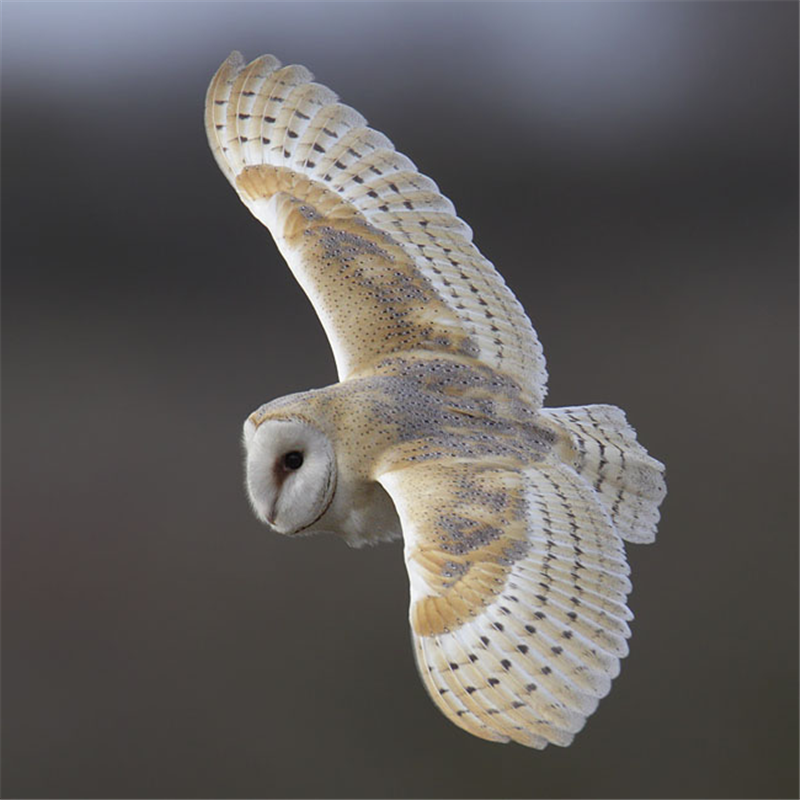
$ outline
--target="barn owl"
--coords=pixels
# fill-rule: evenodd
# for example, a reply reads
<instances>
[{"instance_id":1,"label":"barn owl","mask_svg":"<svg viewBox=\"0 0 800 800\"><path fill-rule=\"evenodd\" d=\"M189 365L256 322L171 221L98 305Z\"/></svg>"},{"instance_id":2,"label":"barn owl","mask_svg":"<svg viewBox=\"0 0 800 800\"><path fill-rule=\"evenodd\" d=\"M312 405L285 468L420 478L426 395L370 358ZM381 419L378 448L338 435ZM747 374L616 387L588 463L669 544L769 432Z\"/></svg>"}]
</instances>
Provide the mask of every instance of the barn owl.
<instances>
[{"instance_id":1,"label":"barn owl","mask_svg":"<svg viewBox=\"0 0 800 800\"><path fill-rule=\"evenodd\" d=\"M541 345L524 310L491 263L473 246L471 229L457 216L451 202L353 108L344 105L303 66L283 66L271 55L246 63L236 51L222 65L209 85L205 113L208 139L216 161L248 209L265 226L317 312L332 347L339 383L283 397L259 407L244 423L247 493L256 516L282 535L332 531L354 546L402 537L410 587L410 623L419 673L435 704L456 725L482 739L543 748L549 743L568 746L610 688L628 651L630 582L624 542L653 542L665 489L663 465L648 455L620 409L607 405L543 408L547 376Z\"/></svg>"}]
</instances>

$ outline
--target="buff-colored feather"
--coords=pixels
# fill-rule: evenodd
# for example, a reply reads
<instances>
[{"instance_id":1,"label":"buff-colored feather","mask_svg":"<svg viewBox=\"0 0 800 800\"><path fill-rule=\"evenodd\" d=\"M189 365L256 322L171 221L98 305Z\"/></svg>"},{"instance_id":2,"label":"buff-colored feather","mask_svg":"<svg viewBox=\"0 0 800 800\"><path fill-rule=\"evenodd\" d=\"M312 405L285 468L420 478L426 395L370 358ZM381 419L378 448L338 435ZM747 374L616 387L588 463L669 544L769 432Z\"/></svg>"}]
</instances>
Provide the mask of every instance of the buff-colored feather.
<instances>
[{"instance_id":1,"label":"buff-colored feather","mask_svg":"<svg viewBox=\"0 0 800 800\"><path fill-rule=\"evenodd\" d=\"M286 217L270 213L267 201L284 189L285 181L272 179L291 171L293 196L302 204L319 185L346 202L357 220L379 235L388 235L401 250L415 280L430 288L453 322L447 321L445 336L454 323L479 359L513 376L539 405L545 394L546 372L540 344L526 314L493 266L474 248L471 228L456 216L452 203L440 194L435 182L417 172L412 160L396 152L387 137L367 127L363 116L336 101L336 94L316 83L307 68L296 66L282 67L271 55L246 64L236 52L222 66L210 85L207 100L207 124L211 145L220 166L251 211L269 227L288 262L316 306L322 304L310 281L299 275L314 270L314 265L285 234ZM341 380L348 377L354 367L346 332L339 325L325 328L333 345ZM267 180L248 180L246 189L238 178L249 169L260 170ZM358 316L381 312L378 304L371 307L359 297ZM401 331L399 325L387 343L394 346Z\"/></svg>"}]
</instances>

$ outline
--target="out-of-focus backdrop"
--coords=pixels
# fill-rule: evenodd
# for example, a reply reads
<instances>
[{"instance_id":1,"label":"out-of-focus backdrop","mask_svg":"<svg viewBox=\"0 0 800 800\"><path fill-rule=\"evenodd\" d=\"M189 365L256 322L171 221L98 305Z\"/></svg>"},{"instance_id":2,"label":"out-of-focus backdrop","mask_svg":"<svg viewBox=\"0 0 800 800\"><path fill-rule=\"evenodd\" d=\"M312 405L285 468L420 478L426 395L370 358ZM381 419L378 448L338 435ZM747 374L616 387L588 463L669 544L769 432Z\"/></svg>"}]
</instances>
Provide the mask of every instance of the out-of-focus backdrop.
<instances>
[{"instance_id":1,"label":"out-of-focus backdrop","mask_svg":"<svg viewBox=\"0 0 800 800\"><path fill-rule=\"evenodd\" d=\"M492 797L789 797L798 793L797 440L797 4L788 2L460 4L296 3L64 3L2 3L3 795L9 797ZM407 586L400 544L353 552L334 538L291 540L272 534L251 516L242 488L240 425L251 409L276 396L336 381L333 362L319 323L265 231L243 208L212 160L201 123L205 88L231 49L305 64L438 182L529 312L543 342L550 370L549 406L605 402L622 405L649 450L667 464L669 490L657 545L629 548L634 580L632 651L614 688L572 747L541 752L483 742L456 729L435 710L415 673L407 626Z\"/></svg>"}]
</instances>

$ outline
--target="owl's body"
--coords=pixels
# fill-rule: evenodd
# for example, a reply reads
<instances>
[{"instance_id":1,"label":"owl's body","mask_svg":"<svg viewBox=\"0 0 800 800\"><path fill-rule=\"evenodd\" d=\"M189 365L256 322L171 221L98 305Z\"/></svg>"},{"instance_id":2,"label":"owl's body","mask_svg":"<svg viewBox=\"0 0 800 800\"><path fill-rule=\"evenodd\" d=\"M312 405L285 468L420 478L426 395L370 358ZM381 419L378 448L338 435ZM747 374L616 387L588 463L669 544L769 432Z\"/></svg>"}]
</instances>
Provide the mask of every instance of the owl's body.
<instances>
[{"instance_id":1,"label":"owl's body","mask_svg":"<svg viewBox=\"0 0 800 800\"><path fill-rule=\"evenodd\" d=\"M645 453L620 410L610 406L543 409L546 375L541 348L527 316L502 279L471 243L471 233L436 187L353 110L341 104L302 67L283 67L269 55L246 65L236 53L223 64L209 88L205 115L210 142L219 164L251 212L268 227L296 277L313 302L332 345L341 383L273 401L252 414L245 424L248 493L256 515L283 534L330 530L354 546L402 537L411 586L410 621L421 675L436 704L454 723L482 738L530 745L568 744L609 688L627 651L629 579L623 541L652 542L665 489L661 465Z\"/></svg>"}]
</instances>

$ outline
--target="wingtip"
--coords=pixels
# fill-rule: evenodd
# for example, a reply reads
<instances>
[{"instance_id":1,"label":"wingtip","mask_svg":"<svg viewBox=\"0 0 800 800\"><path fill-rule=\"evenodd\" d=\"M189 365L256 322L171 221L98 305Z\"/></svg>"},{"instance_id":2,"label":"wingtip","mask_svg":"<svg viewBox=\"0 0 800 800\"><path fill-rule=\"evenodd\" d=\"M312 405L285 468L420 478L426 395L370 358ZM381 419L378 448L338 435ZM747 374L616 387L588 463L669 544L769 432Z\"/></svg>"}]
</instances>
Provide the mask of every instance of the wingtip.
<instances>
[{"instance_id":1,"label":"wingtip","mask_svg":"<svg viewBox=\"0 0 800 800\"><path fill-rule=\"evenodd\" d=\"M225 61L225 64L233 69L237 74L245 65L245 60L243 54L237 50L233 50Z\"/></svg>"}]
</instances>

